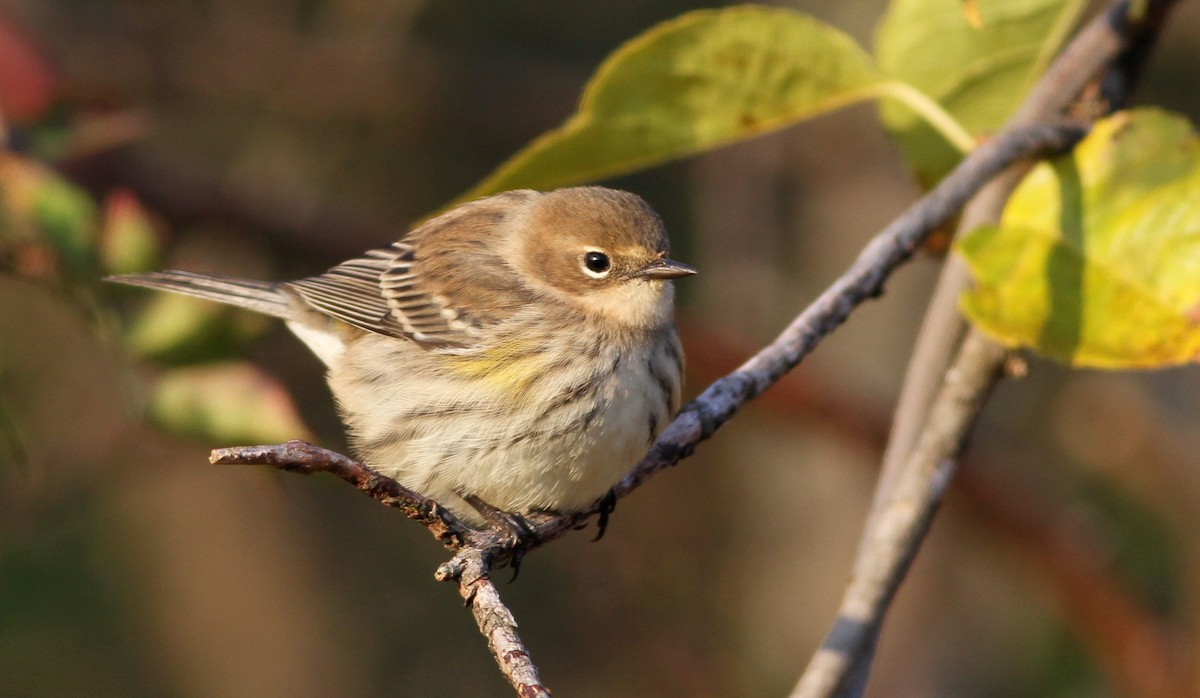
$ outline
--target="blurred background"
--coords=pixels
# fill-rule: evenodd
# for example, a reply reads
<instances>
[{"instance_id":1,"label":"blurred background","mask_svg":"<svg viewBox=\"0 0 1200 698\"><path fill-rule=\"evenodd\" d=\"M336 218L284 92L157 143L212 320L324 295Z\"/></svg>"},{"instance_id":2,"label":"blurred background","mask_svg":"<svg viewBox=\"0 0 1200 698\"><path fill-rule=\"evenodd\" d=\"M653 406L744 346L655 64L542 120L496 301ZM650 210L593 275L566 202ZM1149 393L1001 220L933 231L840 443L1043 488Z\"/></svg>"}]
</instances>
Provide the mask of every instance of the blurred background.
<instances>
[{"instance_id":1,"label":"blurred background","mask_svg":"<svg viewBox=\"0 0 1200 698\"><path fill-rule=\"evenodd\" d=\"M641 30L699 5L678 0L468 2L464 0L0 0L0 105L12 150L0 165L0 696L511 695L454 589L431 578L446 554L424 531L333 479L206 464L210 447L305 437L335 449L345 445L318 363L280 324L206 305L97 283L98 269L179 268L273 279L305 276L387 241L479 180L512 152L571 113L587 78L605 55ZM682 463L622 502L602 542L582 531L528 557L518 582L501 587L546 683L562 696L786 696L832 621L866 513L887 421L939 263L929 256L910 265L796 371ZM1200 610L1200 431L1195 428L1200 372L1192 368L1149 374L1075 372L1035 359L1025 380L1005 382L983 415L964 468L887 621L871 696L1086 696L1178 694L1197 686L1192 665ZM642 194L663 214L679 257L703 272L679 285L690 396L766 342L846 267L862 244L920 193L865 105L746 143L609 183ZM1150 65L1138 102L1166 106L1200 122L1200 10L1183 2ZM786 2L870 42L883 1Z\"/></svg>"}]
</instances>

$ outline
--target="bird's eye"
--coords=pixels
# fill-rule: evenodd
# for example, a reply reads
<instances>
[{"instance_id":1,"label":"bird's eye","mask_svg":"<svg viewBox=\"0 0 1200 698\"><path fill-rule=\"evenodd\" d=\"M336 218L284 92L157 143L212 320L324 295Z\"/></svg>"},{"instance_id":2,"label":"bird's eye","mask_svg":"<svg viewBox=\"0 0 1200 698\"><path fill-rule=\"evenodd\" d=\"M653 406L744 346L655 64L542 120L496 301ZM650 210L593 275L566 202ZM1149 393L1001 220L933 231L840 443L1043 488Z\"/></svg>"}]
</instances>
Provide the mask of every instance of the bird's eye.
<instances>
[{"instance_id":1,"label":"bird's eye","mask_svg":"<svg viewBox=\"0 0 1200 698\"><path fill-rule=\"evenodd\" d=\"M586 273L594 278L602 278L607 275L611 267L611 262L609 256L602 252L593 250L586 252L583 258L583 263Z\"/></svg>"}]
</instances>

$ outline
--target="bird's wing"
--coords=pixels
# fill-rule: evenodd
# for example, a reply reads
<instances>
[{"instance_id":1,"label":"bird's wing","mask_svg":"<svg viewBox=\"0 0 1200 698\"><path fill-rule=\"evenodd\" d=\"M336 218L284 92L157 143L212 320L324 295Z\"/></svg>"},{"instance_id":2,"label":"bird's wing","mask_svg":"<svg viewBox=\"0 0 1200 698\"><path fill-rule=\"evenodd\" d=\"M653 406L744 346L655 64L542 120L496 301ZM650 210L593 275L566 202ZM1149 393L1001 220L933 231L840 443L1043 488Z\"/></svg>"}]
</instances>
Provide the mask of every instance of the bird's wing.
<instances>
[{"instance_id":1,"label":"bird's wing","mask_svg":"<svg viewBox=\"0 0 1200 698\"><path fill-rule=\"evenodd\" d=\"M427 347L464 347L474 343L480 323L459 318L457 313L449 309L443 299L420 283L414 265L414 252L411 244L403 240L338 265L321 275L288 283L312 307L343 322L367 331L410 340Z\"/></svg>"},{"instance_id":2,"label":"bird's wing","mask_svg":"<svg viewBox=\"0 0 1200 698\"><path fill-rule=\"evenodd\" d=\"M480 345L484 327L505 321L530 303L531 292L504 257L507 248L502 242L507 218L538 194L531 191L513 191L469 203L428 221L397 242L338 265L322 275L289 283L310 306L342 321L371 332L409 339L429 348L472 348Z\"/></svg>"}]
</instances>

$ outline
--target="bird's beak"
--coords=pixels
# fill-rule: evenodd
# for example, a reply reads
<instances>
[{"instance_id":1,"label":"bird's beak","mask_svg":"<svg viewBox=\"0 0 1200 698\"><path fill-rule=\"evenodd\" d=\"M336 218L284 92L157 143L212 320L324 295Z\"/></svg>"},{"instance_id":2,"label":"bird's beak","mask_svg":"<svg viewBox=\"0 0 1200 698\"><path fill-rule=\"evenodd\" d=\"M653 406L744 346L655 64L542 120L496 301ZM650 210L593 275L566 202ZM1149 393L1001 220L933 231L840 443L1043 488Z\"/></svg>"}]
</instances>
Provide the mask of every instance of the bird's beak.
<instances>
[{"instance_id":1,"label":"bird's beak","mask_svg":"<svg viewBox=\"0 0 1200 698\"><path fill-rule=\"evenodd\" d=\"M653 261L638 271L636 275L643 278L665 280L685 277L698 273L694 267L674 260L661 258Z\"/></svg>"}]
</instances>

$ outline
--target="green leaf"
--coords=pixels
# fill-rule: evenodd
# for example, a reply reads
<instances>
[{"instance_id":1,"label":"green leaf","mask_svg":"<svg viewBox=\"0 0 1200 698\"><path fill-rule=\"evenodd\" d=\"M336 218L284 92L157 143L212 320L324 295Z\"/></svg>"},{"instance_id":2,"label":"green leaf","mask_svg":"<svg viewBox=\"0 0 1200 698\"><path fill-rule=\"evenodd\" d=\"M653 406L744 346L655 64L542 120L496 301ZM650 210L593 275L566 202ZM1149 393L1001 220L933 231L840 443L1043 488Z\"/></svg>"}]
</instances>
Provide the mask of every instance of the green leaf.
<instances>
[{"instance_id":1,"label":"green leaf","mask_svg":"<svg viewBox=\"0 0 1200 698\"><path fill-rule=\"evenodd\" d=\"M976 136L987 135L1002 126L1046 68L1087 4L1081 0L979 0L967 6L960 0L893 0L877 31L876 58L880 67L894 78L911 84L949 112L968 132ZM881 117L920 181L927 186L941 179L962 157L961 149L951 144L947 138L909 108L893 100L882 104Z\"/></svg>"},{"instance_id":2,"label":"green leaf","mask_svg":"<svg viewBox=\"0 0 1200 698\"><path fill-rule=\"evenodd\" d=\"M815 115L882 94L890 85L852 38L810 17L788 10L749 6L719 10L695 11L658 25L620 47L605 60L587 86L577 112L562 125L538 138L459 199L463 201L514 188L546 189L613 176L772 131Z\"/></svg>"},{"instance_id":3,"label":"green leaf","mask_svg":"<svg viewBox=\"0 0 1200 698\"><path fill-rule=\"evenodd\" d=\"M311 439L311 432L303 423L288 392L280 383L245 361L174 369L160 375L155 385L149 408L150 417L158 425L176 433L208 441L229 444L277 443L291 439Z\"/></svg>"},{"instance_id":4,"label":"green leaf","mask_svg":"<svg viewBox=\"0 0 1200 698\"><path fill-rule=\"evenodd\" d=\"M35 194L34 209L34 219L69 270L78 276L95 274L96 208L88 194L55 175L48 174L41 182Z\"/></svg>"},{"instance_id":5,"label":"green leaf","mask_svg":"<svg viewBox=\"0 0 1200 698\"><path fill-rule=\"evenodd\" d=\"M73 185L45 166L23 157L7 153L0 155L0 246L23 246L34 245L51 249L54 258L61 261L63 270L77 277L95 277L96 207L87 193Z\"/></svg>"},{"instance_id":6,"label":"green leaf","mask_svg":"<svg viewBox=\"0 0 1200 698\"><path fill-rule=\"evenodd\" d=\"M226 356L237 347L258 336L268 327L271 320L265 316L194 298L165 293L153 295L139 313L134 316L125 337L125 343L130 352L140 357L171 362L192 362Z\"/></svg>"},{"instance_id":7,"label":"green leaf","mask_svg":"<svg viewBox=\"0 0 1200 698\"><path fill-rule=\"evenodd\" d=\"M1009 345L1028 346L1052 358L1076 365L1109 368L1154 368L1196 361L1200 353L1200 141L1185 118L1148 109L1121 113L1099 123L1072 155L1037 167L1014 193L1000 226L975 230L958 244L976 276L977 288L964 296L963 309L982 329Z\"/></svg>"},{"instance_id":8,"label":"green leaf","mask_svg":"<svg viewBox=\"0 0 1200 698\"><path fill-rule=\"evenodd\" d=\"M159 240L151 217L131 191L120 189L111 193L105 201L103 221L100 233L100 254L105 271L110 274L126 274L146 271L158 267L160 252Z\"/></svg>"}]
</instances>

